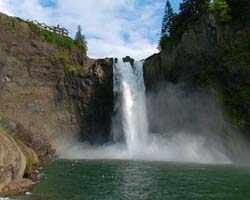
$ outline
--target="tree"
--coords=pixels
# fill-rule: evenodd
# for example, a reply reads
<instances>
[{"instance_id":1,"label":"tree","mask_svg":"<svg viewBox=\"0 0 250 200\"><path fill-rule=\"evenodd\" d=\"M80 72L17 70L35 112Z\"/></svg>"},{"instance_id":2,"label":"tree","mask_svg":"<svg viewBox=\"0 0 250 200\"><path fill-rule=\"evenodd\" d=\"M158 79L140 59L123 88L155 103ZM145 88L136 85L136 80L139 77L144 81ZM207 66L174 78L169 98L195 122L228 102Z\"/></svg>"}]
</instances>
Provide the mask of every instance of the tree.
<instances>
[{"instance_id":1,"label":"tree","mask_svg":"<svg viewBox=\"0 0 250 200\"><path fill-rule=\"evenodd\" d=\"M195 3L195 9L196 13L201 14L206 10L207 10L207 9L209 5L210 0L196 0Z\"/></svg>"},{"instance_id":2,"label":"tree","mask_svg":"<svg viewBox=\"0 0 250 200\"><path fill-rule=\"evenodd\" d=\"M84 47L85 51L87 50L87 42L85 37L82 33L82 30L80 25L77 26L77 31L75 35L75 41L80 45L83 47Z\"/></svg>"},{"instance_id":3,"label":"tree","mask_svg":"<svg viewBox=\"0 0 250 200\"><path fill-rule=\"evenodd\" d=\"M217 12L217 14L222 22L225 22L231 20L231 14L230 16L231 10L231 9L228 4L226 0L214 0L214 2L215 3L211 4L210 8L211 8Z\"/></svg>"},{"instance_id":4,"label":"tree","mask_svg":"<svg viewBox=\"0 0 250 200\"><path fill-rule=\"evenodd\" d=\"M192 16L194 12L193 7L194 7L193 4L194 0L183 0L181 4L180 5L180 14L186 17L190 17Z\"/></svg>"},{"instance_id":5,"label":"tree","mask_svg":"<svg viewBox=\"0 0 250 200\"><path fill-rule=\"evenodd\" d=\"M231 13L233 20L237 20L241 22L250 22L250 0L226 0L231 10Z\"/></svg>"},{"instance_id":6,"label":"tree","mask_svg":"<svg viewBox=\"0 0 250 200\"><path fill-rule=\"evenodd\" d=\"M173 10L169 1L170 0L167 0L166 4L163 18L162 25L161 35L170 35L170 33L172 26L172 22L174 15Z\"/></svg>"},{"instance_id":7,"label":"tree","mask_svg":"<svg viewBox=\"0 0 250 200\"><path fill-rule=\"evenodd\" d=\"M190 17L196 15L202 14L208 7L210 0L183 0L181 4L180 5L180 10L182 15L184 15L184 17Z\"/></svg>"}]
</instances>

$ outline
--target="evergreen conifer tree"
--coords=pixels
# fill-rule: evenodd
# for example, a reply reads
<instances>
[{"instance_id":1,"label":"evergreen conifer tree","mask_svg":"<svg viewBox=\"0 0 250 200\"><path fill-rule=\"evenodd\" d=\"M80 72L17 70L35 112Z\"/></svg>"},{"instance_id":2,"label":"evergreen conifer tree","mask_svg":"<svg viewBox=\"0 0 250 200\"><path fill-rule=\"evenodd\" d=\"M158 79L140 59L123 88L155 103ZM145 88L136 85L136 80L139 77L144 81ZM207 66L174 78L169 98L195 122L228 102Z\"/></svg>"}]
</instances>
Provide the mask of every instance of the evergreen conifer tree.
<instances>
[{"instance_id":1,"label":"evergreen conifer tree","mask_svg":"<svg viewBox=\"0 0 250 200\"><path fill-rule=\"evenodd\" d=\"M194 15L200 14L207 8L208 8L210 0L183 0L181 4L180 3L180 8L181 14L185 16L186 17L190 17Z\"/></svg>"},{"instance_id":2,"label":"evergreen conifer tree","mask_svg":"<svg viewBox=\"0 0 250 200\"><path fill-rule=\"evenodd\" d=\"M174 15L173 10L169 1L170 0L167 0L164 13L162 24L162 28L161 33L163 35L169 35L172 27L172 22Z\"/></svg>"},{"instance_id":3,"label":"evergreen conifer tree","mask_svg":"<svg viewBox=\"0 0 250 200\"><path fill-rule=\"evenodd\" d=\"M75 37L75 41L79 44L85 48L86 51L87 49L87 42L85 37L82 33L82 30L80 25L77 26L77 31Z\"/></svg>"}]
</instances>

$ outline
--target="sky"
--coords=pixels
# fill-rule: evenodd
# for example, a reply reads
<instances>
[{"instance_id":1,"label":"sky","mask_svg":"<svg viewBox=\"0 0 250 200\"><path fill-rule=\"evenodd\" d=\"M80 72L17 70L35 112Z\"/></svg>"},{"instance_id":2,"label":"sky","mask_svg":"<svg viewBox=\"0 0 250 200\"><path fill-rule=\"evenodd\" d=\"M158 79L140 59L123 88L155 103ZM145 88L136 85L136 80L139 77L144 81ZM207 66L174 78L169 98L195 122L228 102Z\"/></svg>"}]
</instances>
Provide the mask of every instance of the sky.
<instances>
[{"instance_id":1,"label":"sky","mask_svg":"<svg viewBox=\"0 0 250 200\"><path fill-rule=\"evenodd\" d=\"M116 57L120 58L128 55L136 59L143 59L157 52L157 45L159 40L161 27L162 18L166 0L0 0L0 12L13 16L20 17L24 19L37 20L40 22L45 22L46 24L56 26L57 24L68 29L72 38L74 37L77 25L81 25L84 34L88 43L88 55L93 58ZM181 0L170 0L172 6L175 11L178 11L179 4Z\"/></svg>"}]
</instances>

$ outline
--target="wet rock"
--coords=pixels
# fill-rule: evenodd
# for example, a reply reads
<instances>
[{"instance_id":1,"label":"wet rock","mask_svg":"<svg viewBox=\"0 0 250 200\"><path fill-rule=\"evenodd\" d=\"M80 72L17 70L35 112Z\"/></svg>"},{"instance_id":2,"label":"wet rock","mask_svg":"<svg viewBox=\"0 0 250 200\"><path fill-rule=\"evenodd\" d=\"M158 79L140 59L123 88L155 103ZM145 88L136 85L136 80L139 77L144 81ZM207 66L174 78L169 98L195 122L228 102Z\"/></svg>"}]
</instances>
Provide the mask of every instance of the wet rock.
<instances>
[{"instance_id":1,"label":"wet rock","mask_svg":"<svg viewBox=\"0 0 250 200\"><path fill-rule=\"evenodd\" d=\"M127 56L123 58L123 62L130 62L130 63L133 67L134 62L134 59L129 56Z\"/></svg>"}]
</instances>

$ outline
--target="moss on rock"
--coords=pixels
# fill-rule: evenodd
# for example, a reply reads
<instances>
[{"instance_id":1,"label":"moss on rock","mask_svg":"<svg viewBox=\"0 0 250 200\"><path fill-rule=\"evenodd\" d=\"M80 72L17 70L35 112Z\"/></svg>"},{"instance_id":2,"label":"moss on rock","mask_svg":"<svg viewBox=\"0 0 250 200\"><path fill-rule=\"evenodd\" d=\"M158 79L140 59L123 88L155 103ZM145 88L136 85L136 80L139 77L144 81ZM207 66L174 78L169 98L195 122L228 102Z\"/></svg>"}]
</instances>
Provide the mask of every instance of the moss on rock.
<instances>
[{"instance_id":1,"label":"moss on rock","mask_svg":"<svg viewBox=\"0 0 250 200\"><path fill-rule=\"evenodd\" d=\"M75 72L80 71L81 67L82 66L75 64L71 64L73 65L69 65L66 67L67 71L71 72Z\"/></svg>"}]
</instances>

